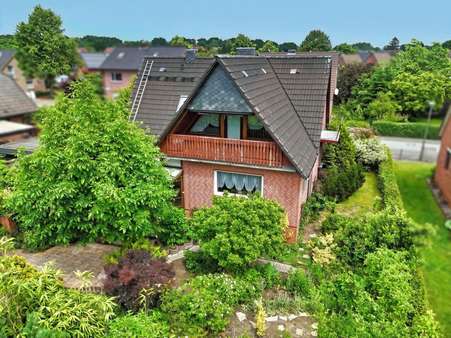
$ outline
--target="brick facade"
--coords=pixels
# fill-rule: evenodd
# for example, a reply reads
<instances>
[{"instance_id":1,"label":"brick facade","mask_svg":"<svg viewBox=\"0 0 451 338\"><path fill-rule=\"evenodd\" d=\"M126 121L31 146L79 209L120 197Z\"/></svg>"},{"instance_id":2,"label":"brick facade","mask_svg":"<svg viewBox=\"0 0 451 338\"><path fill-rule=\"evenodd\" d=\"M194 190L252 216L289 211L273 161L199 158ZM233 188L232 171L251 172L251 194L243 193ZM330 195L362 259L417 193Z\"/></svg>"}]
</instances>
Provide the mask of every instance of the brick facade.
<instances>
[{"instance_id":1,"label":"brick facade","mask_svg":"<svg viewBox=\"0 0 451 338\"><path fill-rule=\"evenodd\" d=\"M107 70L103 72L102 76L103 78L103 83L104 93L107 98L114 98L115 94L116 94L121 90L129 86L134 77L137 75L137 71L114 70L114 71ZM122 81L112 81L112 73L122 73Z\"/></svg>"},{"instance_id":2,"label":"brick facade","mask_svg":"<svg viewBox=\"0 0 451 338\"><path fill-rule=\"evenodd\" d=\"M293 236L297 233L297 229L299 224L301 213L301 206L305 201L306 195L303 184L305 182L298 173L262 169L248 168L216 164L203 163L188 161L182 161L183 177L183 185L182 189L183 193L184 206L187 211L191 212L195 209L211 205L214 192L214 171L216 170L263 176L263 197L277 201L286 211L291 231Z\"/></svg>"},{"instance_id":3,"label":"brick facade","mask_svg":"<svg viewBox=\"0 0 451 338\"><path fill-rule=\"evenodd\" d=\"M451 208L451 164L447 169L446 166L447 148L451 149L451 118L448 118L447 124L444 128L442 132L442 138L440 151L437 163L435 178L435 182L439 188L443 196L448 203Z\"/></svg>"}]
</instances>

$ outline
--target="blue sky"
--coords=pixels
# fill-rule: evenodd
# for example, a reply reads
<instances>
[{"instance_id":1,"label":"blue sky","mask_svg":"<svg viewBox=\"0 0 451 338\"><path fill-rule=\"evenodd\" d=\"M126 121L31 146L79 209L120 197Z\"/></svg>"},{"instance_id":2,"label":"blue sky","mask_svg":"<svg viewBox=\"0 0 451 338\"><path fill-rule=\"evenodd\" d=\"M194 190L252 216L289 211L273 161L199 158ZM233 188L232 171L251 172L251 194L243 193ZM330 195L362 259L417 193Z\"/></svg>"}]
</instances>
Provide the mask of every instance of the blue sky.
<instances>
[{"instance_id":1,"label":"blue sky","mask_svg":"<svg viewBox=\"0 0 451 338\"><path fill-rule=\"evenodd\" d=\"M329 35L333 43L367 41L375 45L382 46L395 35L404 43L416 38L426 43L451 39L451 0L385 0L369 1L343 0L339 1L323 0L229 0L225 1L197 0L46 0L39 1L27 0L5 1L0 7L0 34L13 33L18 22L25 20L36 3L52 9L62 17L67 34L71 36L82 36L87 34L113 36L128 40L151 39L156 36L171 37L176 34L194 38L218 36L222 38L228 38L243 32L253 38L271 39L278 42L291 41L298 43L302 41L308 31L319 28Z\"/></svg>"}]
</instances>

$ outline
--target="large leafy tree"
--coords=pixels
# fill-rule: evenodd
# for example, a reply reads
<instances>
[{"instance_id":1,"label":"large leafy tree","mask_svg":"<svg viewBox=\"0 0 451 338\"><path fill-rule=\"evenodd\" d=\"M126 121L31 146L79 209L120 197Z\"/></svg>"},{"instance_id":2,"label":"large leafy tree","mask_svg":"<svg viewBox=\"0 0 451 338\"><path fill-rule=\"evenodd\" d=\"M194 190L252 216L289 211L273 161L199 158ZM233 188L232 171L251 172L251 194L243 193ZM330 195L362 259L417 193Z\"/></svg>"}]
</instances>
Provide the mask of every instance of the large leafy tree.
<instances>
[{"instance_id":1,"label":"large leafy tree","mask_svg":"<svg viewBox=\"0 0 451 338\"><path fill-rule=\"evenodd\" d=\"M79 39L78 40L78 47L85 48L88 50L101 52L105 50L105 49L109 47L113 47L123 44L122 40L115 37L98 36L90 35L86 35Z\"/></svg>"},{"instance_id":2,"label":"large leafy tree","mask_svg":"<svg viewBox=\"0 0 451 338\"><path fill-rule=\"evenodd\" d=\"M79 63L78 54L76 50L76 44L74 40L64 35L61 18L48 9L45 9L40 6L36 6L30 15L27 22L22 22L18 24L16 32L17 52L16 57L21 68L28 77L36 77L44 79L48 87L52 86L55 76L63 74L69 74L73 66Z\"/></svg>"},{"instance_id":3,"label":"large leafy tree","mask_svg":"<svg viewBox=\"0 0 451 338\"><path fill-rule=\"evenodd\" d=\"M396 51L400 50L400 42L398 38L397 37L393 37L390 41L385 47L384 45L384 50L389 50Z\"/></svg>"},{"instance_id":4,"label":"large leafy tree","mask_svg":"<svg viewBox=\"0 0 451 338\"><path fill-rule=\"evenodd\" d=\"M330 40L327 34L320 30L313 30L309 32L309 33L301 44L299 49L302 51L330 51L332 48Z\"/></svg>"},{"instance_id":5,"label":"large leafy tree","mask_svg":"<svg viewBox=\"0 0 451 338\"><path fill-rule=\"evenodd\" d=\"M358 52L358 50L353 46L347 43L342 43L338 45L337 45L333 48L334 50L340 52L344 54L353 54Z\"/></svg>"},{"instance_id":6,"label":"large leafy tree","mask_svg":"<svg viewBox=\"0 0 451 338\"><path fill-rule=\"evenodd\" d=\"M167 46L169 44L167 40L165 38L161 37L156 37L151 40L151 45L154 46Z\"/></svg>"},{"instance_id":7,"label":"large leafy tree","mask_svg":"<svg viewBox=\"0 0 451 338\"><path fill-rule=\"evenodd\" d=\"M87 80L74 82L70 97L58 96L55 105L42 113L42 129L39 148L30 155L20 155L14 169L12 191L7 201L8 208L14 213L27 247L36 248L79 241L102 240L109 243L117 241L133 241L148 236L158 236L165 231L162 225L172 213L167 211L172 208L171 201L174 195L170 179L162 164L163 158L152 137L146 135L143 129L128 121L128 101L121 97L116 101L102 100L95 92L95 86Z\"/></svg>"},{"instance_id":8,"label":"large leafy tree","mask_svg":"<svg viewBox=\"0 0 451 338\"><path fill-rule=\"evenodd\" d=\"M4 35L0 35L0 49L15 49L17 48L17 44L14 35L6 34Z\"/></svg>"},{"instance_id":9,"label":"large leafy tree","mask_svg":"<svg viewBox=\"0 0 451 338\"><path fill-rule=\"evenodd\" d=\"M360 51L377 51L381 49L378 47L374 47L371 43L367 42L359 42L352 44L352 48L353 47Z\"/></svg>"},{"instance_id":10,"label":"large leafy tree","mask_svg":"<svg viewBox=\"0 0 451 338\"><path fill-rule=\"evenodd\" d=\"M259 50L261 52L278 52L279 50L278 45L274 42L270 40L267 40Z\"/></svg>"},{"instance_id":11,"label":"large leafy tree","mask_svg":"<svg viewBox=\"0 0 451 338\"><path fill-rule=\"evenodd\" d=\"M372 67L369 65L361 63L352 63L350 64L346 64L339 67L337 83L337 87L339 90L338 95L334 97L336 103L345 103L351 96L352 92L352 88L359 82L360 78L371 71Z\"/></svg>"},{"instance_id":12,"label":"large leafy tree","mask_svg":"<svg viewBox=\"0 0 451 338\"><path fill-rule=\"evenodd\" d=\"M279 47L281 51L287 52L291 50L297 50L298 48L297 44L293 42L285 42L281 44L280 43Z\"/></svg>"},{"instance_id":13,"label":"large leafy tree","mask_svg":"<svg viewBox=\"0 0 451 338\"><path fill-rule=\"evenodd\" d=\"M172 46L179 46L188 48L192 48L192 44L184 37L177 35L170 40L169 44Z\"/></svg>"},{"instance_id":14,"label":"large leafy tree","mask_svg":"<svg viewBox=\"0 0 451 338\"><path fill-rule=\"evenodd\" d=\"M451 40L449 40L445 41L442 45L443 47L448 49L451 50Z\"/></svg>"},{"instance_id":15,"label":"large leafy tree","mask_svg":"<svg viewBox=\"0 0 451 338\"><path fill-rule=\"evenodd\" d=\"M247 36L243 34L238 34L234 39L233 37L232 46L232 51L235 52L236 52L236 48L243 47L256 47L256 44Z\"/></svg>"}]
</instances>

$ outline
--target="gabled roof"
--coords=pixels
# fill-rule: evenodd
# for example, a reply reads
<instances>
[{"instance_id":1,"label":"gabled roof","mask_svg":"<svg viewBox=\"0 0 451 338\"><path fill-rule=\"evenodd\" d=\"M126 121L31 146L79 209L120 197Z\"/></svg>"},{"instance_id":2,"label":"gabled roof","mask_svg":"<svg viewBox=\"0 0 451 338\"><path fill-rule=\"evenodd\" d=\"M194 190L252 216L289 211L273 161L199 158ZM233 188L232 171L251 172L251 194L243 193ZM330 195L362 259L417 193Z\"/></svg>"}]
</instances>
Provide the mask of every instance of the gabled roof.
<instances>
[{"instance_id":1,"label":"gabled roof","mask_svg":"<svg viewBox=\"0 0 451 338\"><path fill-rule=\"evenodd\" d=\"M84 52L80 52L80 55L83 61L83 62L87 69L99 69L102 64L105 60L108 55L107 53L98 53Z\"/></svg>"},{"instance_id":2,"label":"gabled roof","mask_svg":"<svg viewBox=\"0 0 451 338\"><path fill-rule=\"evenodd\" d=\"M35 104L17 84L14 80L0 73L0 119L13 116L34 112L37 110L37 106Z\"/></svg>"},{"instance_id":3,"label":"gabled roof","mask_svg":"<svg viewBox=\"0 0 451 338\"><path fill-rule=\"evenodd\" d=\"M15 55L15 51L13 50L0 50L0 71L7 65L14 56Z\"/></svg>"},{"instance_id":4,"label":"gabled roof","mask_svg":"<svg viewBox=\"0 0 451 338\"><path fill-rule=\"evenodd\" d=\"M218 56L214 58L197 58L192 62L186 62L185 58L147 58L153 64L137 115L136 120L143 122L144 127L161 139L171 130L183 109L178 109L182 96L188 97L182 108L189 106L204 82L216 67L221 67L234 83L251 108L300 174L306 177L310 174L318 153L324 114L328 100L331 100L331 81L332 73L336 73L336 58L333 63L330 56L297 55L291 56L282 55L280 56Z\"/></svg>"},{"instance_id":5,"label":"gabled roof","mask_svg":"<svg viewBox=\"0 0 451 338\"><path fill-rule=\"evenodd\" d=\"M184 56L186 49L182 47L162 46L160 47L116 47L106 58L99 68L103 70L123 70L138 71L140 68L145 57L180 57Z\"/></svg>"},{"instance_id":6,"label":"gabled roof","mask_svg":"<svg viewBox=\"0 0 451 338\"><path fill-rule=\"evenodd\" d=\"M371 52L377 62L377 63L381 63L388 62L393 58L394 52L390 51L382 51L380 52Z\"/></svg>"},{"instance_id":7,"label":"gabled roof","mask_svg":"<svg viewBox=\"0 0 451 338\"><path fill-rule=\"evenodd\" d=\"M360 53L348 54L341 53L339 57L340 59L340 63L343 64L362 63L365 61L361 54Z\"/></svg>"}]
</instances>

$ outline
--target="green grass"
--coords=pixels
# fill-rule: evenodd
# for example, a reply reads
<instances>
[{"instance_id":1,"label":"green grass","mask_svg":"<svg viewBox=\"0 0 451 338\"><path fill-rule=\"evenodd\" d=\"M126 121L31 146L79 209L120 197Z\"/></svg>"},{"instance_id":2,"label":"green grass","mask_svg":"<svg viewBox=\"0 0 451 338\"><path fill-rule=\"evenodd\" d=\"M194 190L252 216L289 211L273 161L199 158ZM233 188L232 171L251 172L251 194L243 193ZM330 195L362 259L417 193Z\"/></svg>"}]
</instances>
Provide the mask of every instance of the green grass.
<instances>
[{"instance_id":1,"label":"green grass","mask_svg":"<svg viewBox=\"0 0 451 338\"><path fill-rule=\"evenodd\" d=\"M451 236L448 231L444 226L444 218L427 184L427 180L431 175L433 165L429 164L408 162L395 162L395 169L398 183L406 211L411 218L420 223L429 223L433 224L436 230L436 234L431 238L431 246L422 249L422 253L424 260L424 264L421 269L424 277L428 301L434 311L446 337L451 337Z\"/></svg>"},{"instance_id":2,"label":"green grass","mask_svg":"<svg viewBox=\"0 0 451 338\"><path fill-rule=\"evenodd\" d=\"M431 123L432 126L441 126L442 122L442 118L432 118L430 123ZM428 119L426 118L416 118L411 120L412 123L427 123L428 121Z\"/></svg>"},{"instance_id":3,"label":"green grass","mask_svg":"<svg viewBox=\"0 0 451 338\"><path fill-rule=\"evenodd\" d=\"M365 173L365 181L361 188L346 200L342 202L337 204L336 208L336 212L342 214L350 216L360 216L368 212L372 211L375 203L378 198L380 198L380 194L377 185L377 179L375 173Z\"/></svg>"}]
</instances>

